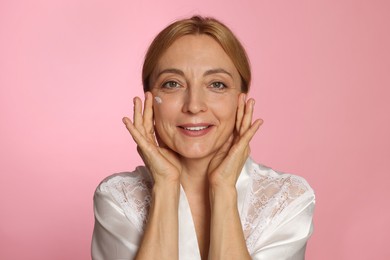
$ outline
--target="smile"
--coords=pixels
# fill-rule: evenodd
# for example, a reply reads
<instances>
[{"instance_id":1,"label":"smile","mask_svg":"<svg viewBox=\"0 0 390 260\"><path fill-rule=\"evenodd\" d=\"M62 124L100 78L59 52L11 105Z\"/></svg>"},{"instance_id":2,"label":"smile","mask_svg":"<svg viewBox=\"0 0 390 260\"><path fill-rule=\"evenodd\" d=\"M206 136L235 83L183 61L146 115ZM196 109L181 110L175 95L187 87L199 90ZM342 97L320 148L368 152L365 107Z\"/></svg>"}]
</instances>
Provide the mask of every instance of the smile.
<instances>
[{"instance_id":1,"label":"smile","mask_svg":"<svg viewBox=\"0 0 390 260\"><path fill-rule=\"evenodd\" d=\"M200 131L205 129L209 127L210 126L198 126L194 127L182 127L183 129L191 131Z\"/></svg>"},{"instance_id":2,"label":"smile","mask_svg":"<svg viewBox=\"0 0 390 260\"><path fill-rule=\"evenodd\" d=\"M182 133L187 136L194 137L199 137L205 135L210 132L213 126L214 125L180 125L182 126L178 126L178 128L180 131Z\"/></svg>"}]
</instances>

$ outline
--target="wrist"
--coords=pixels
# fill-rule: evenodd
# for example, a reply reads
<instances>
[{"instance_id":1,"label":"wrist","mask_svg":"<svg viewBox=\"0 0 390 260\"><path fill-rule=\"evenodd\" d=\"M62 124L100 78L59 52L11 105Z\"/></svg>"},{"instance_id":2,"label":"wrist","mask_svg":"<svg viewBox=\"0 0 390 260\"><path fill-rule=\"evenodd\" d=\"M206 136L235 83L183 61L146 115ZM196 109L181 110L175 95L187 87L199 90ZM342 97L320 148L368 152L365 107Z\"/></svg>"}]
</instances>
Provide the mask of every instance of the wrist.
<instances>
[{"instance_id":1,"label":"wrist","mask_svg":"<svg viewBox=\"0 0 390 260\"><path fill-rule=\"evenodd\" d=\"M210 197L210 202L212 206L214 205L218 205L223 206L223 205L227 206L231 205L232 206L236 206L237 202L237 191L235 186L225 185L218 185L216 186L210 186L210 193L209 191Z\"/></svg>"},{"instance_id":2,"label":"wrist","mask_svg":"<svg viewBox=\"0 0 390 260\"><path fill-rule=\"evenodd\" d=\"M173 197L178 198L180 194L180 182L173 182L170 181L166 182L158 182L154 184L152 190L152 194L153 198L160 197L164 199L171 197Z\"/></svg>"}]
</instances>

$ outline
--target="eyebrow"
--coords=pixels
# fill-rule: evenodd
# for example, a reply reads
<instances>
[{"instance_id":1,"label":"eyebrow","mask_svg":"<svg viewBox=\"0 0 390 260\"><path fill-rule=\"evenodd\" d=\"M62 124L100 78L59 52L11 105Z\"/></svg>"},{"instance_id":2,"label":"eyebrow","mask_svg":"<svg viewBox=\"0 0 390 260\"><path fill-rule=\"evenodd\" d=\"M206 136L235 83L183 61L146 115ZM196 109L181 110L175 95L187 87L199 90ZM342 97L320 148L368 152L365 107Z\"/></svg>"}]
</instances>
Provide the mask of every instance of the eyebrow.
<instances>
[{"instance_id":1,"label":"eyebrow","mask_svg":"<svg viewBox=\"0 0 390 260\"><path fill-rule=\"evenodd\" d=\"M232 78L233 78L232 74L224 69L220 68L215 69L207 70L203 75L203 76L207 76L209 75L222 73L226 74ZM178 69L173 68L169 68L161 71L157 74L157 78L161 75L165 73L168 73L177 74L184 77L185 76L184 72Z\"/></svg>"},{"instance_id":2,"label":"eyebrow","mask_svg":"<svg viewBox=\"0 0 390 260\"><path fill-rule=\"evenodd\" d=\"M184 72L178 69L170 68L169 69L165 69L161 71L157 74L157 78L161 75L165 73L168 73L177 74L184 77Z\"/></svg>"},{"instance_id":3,"label":"eyebrow","mask_svg":"<svg viewBox=\"0 0 390 260\"><path fill-rule=\"evenodd\" d=\"M202 75L207 76L209 75L222 73L226 74L232 78L233 78L232 74L225 70L221 68L217 68L219 69L212 69L207 71Z\"/></svg>"}]
</instances>

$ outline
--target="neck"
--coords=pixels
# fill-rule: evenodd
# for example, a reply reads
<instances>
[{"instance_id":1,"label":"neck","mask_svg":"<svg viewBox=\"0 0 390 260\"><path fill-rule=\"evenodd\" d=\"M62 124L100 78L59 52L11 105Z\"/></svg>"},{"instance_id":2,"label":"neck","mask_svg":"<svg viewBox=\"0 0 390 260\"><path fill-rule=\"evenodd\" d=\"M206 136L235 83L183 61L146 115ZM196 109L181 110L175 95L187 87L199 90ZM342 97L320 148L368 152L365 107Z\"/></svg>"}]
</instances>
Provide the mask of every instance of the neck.
<instances>
[{"instance_id":1,"label":"neck","mask_svg":"<svg viewBox=\"0 0 390 260\"><path fill-rule=\"evenodd\" d=\"M211 158L203 158L197 159L181 158L183 170L181 174L181 183L186 192L204 192L205 188L208 188L208 178L207 171Z\"/></svg>"}]
</instances>

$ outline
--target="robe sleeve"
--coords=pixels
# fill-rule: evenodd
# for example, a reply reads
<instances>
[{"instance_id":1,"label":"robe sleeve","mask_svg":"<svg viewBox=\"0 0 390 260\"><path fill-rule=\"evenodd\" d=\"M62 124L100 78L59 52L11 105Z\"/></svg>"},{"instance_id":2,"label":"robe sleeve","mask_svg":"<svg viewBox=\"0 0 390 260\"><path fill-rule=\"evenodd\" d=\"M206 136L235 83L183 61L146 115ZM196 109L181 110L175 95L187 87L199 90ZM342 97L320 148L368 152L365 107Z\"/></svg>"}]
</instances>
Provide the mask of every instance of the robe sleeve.
<instances>
[{"instance_id":1,"label":"robe sleeve","mask_svg":"<svg viewBox=\"0 0 390 260\"><path fill-rule=\"evenodd\" d=\"M305 251L307 242L313 231L313 222L312 220L315 203L314 194L310 194L299 198L286 208L284 212L279 216L277 220L266 229L257 243L255 252L250 256L255 260L266 260L270 259L277 260L301 260L305 259Z\"/></svg>"},{"instance_id":2,"label":"robe sleeve","mask_svg":"<svg viewBox=\"0 0 390 260\"><path fill-rule=\"evenodd\" d=\"M140 243L141 235L134 224L127 218L122 208L109 192L105 191L98 187L94 195L94 209L95 221L93 233L91 252L93 260L120 260L125 259L127 260L134 259Z\"/></svg>"}]
</instances>

